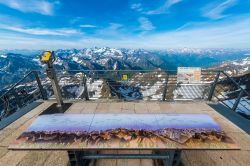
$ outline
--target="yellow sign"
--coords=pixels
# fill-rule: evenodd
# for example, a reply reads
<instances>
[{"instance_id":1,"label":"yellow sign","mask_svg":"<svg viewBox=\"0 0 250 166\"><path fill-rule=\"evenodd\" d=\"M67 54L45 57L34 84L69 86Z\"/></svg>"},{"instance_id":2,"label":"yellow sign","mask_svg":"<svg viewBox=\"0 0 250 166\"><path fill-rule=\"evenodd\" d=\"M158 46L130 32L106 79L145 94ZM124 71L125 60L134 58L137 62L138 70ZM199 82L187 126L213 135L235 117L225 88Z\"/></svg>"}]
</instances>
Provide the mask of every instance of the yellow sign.
<instances>
[{"instance_id":1,"label":"yellow sign","mask_svg":"<svg viewBox=\"0 0 250 166\"><path fill-rule=\"evenodd\" d=\"M51 54L51 52L49 51L47 51L43 53L41 60L44 61L49 61Z\"/></svg>"},{"instance_id":2,"label":"yellow sign","mask_svg":"<svg viewBox=\"0 0 250 166\"><path fill-rule=\"evenodd\" d=\"M126 74L122 74L122 81L128 81L128 75Z\"/></svg>"}]
</instances>

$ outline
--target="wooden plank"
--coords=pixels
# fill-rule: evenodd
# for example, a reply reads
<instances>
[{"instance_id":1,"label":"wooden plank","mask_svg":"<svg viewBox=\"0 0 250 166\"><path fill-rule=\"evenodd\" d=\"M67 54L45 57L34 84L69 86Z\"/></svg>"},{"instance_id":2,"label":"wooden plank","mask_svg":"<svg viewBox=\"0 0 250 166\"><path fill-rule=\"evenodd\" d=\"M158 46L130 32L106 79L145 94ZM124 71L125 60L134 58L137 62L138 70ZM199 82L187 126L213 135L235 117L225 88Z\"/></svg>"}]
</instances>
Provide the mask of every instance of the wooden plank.
<instances>
[{"instance_id":1,"label":"wooden plank","mask_svg":"<svg viewBox=\"0 0 250 166\"><path fill-rule=\"evenodd\" d=\"M80 113L83 109L84 111L84 109L86 105L86 104L82 102L77 102L79 103L73 103L71 107L70 105L70 107L65 113L65 114L72 113L70 114L75 113Z\"/></svg>"},{"instance_id":2,"label":"wooden plank","mask_svg":"<svg viewBox=\"0 0 250 166\"><path fill-rule=\"evenodd\" d=\"M110 105L108 113L109 112L116 113L120 113L122 109L123 103L121 102L111 102Z\"/></svg>"},{"instance_id":3,"label":"wooden plank","mask_svg":"<svg viewBox=\"0 0 250 166\"><path fill-rule=\"evenodd\" d=\"M31 151L33 152L28 152L22 159L18 164L18 166L25 166L32 165L36 166L43 165L43 164L50 155L51 152L47 151Z\"/></svg>"},{"instance_id":4,"label":"wooden plank","mask_svg":"<svg viewBox=\"0 0 250 166\"><path fill-rule=\"evenodd\" d=\"M163 111L161 109L159 103L155 102L148 102L146 103L149 113L158 113Z\"/></svg>"},{"instance_id":5,"label":"wooden plank","mask_svg":"<svg viewBox=\"0 0 250 166\"><path fill-rule=\"evenodd\" d=\"M7 152L8 154L8 150L7 147L0 147L0 158L2 158Z\"/></svg>"},{"instance_id":6,"label":"wooden plank","mask_svg":"<svg viewBox=\"0 0 250 166\"><path fill-rule=\"evenodd\" d=\"M208 151L207 153L210 158L217 164L215 165L231 165L244 166L249 165L249 161L250 155L249 151L240 151L236 150L229 151L223 150L220 150L216 151Z\"/></svg>"},{"instance_id":7,"label":"wooden plank","mask_svg":"<svg viewBox=\"0 0 250 166\"><path fill-rule=\"evenodd\" d=\"M134 113L135 111L135 103L133 102L123 102L122 108L121 112L124 113Z\"/></svg>"},{"instance_id":8,"label":"wooden plank","mask_svg":"<svg viewBox=\"0 0 250 166\"><path fill-rule=\"evenodd\" d=\"M85 105L84 109L80 112L82 113L94 113L96 111L98 104L97 102L86 102Z\"/></svg>"},{"instance_id":9,"label":"wooden plank","mask_svg":"<svg viewBox=\"0 0 250 166\"><path fill-rule=\"evenodd\" d=\"M192 165L185 154L186 153L181 153L181 158L180 165L185 166L192 166Z\"/></svg>"},{"instance_id":10,"label":"wooden plank","mask_svg":"<svg viewBox=\"0 0 250 166\"><path fill-rule=\"evenodd\" d=\"M21 162L20 161L29 153L26 151L10 151L4 155L0 160L0 165L3 166L14 166L19 165L17 164Z\"/></svg>"},{"instance_id":11,"label":"wooden plank","mask_svg":"<svg viewBox=\"0 0 250 166\"><path fill-rule=\"evenodd\" d=\"M104 113L109 111L110 102L101 102L103 103L98 103L96 110L97 113Z\"/></svg>"},{"instance_id":12,"label":"wooden plank","mask_svg":"<svg viewBox=\"0 0 250 166\"><path fill-rule=\"evenodd\" d=\"M182 151L183 155L185 155L187 159L192 166L202 166L204 165L209 166L213 166L211 165L215 166L216 164L216 163L212 158L208 156L207 151L201 150L194 150L196 151L188 150L184 150Z\"/></svg>"},{"instance_id":13,"label":"wooden plank","mask_svg":"<svg viewBox=\"0 0 250 166\"><path fill-rule=\"evenodd\" d=\"M148 113L148 111L149 113L148 108L145 102L138 102L140 103L135 103L135 113Z\"/></svg>"},{"instance_id":14,"label":"wooden plank","mask_svg":"<svg viewBox=\"0 0 250 166\"><path fill-rule=\"evenodd\" d=\"M210 107L207 104L198 102L194 103L174 103L164 102L160 102L158 103L161 111L171 113L177 112L190 113L195 113L214 112L214 110ZM151 110L156 109L154 108L156 103L148 103L149 107L151 104Z\"/></svg>"},{"instance_id":15,"label":"wooden plank","mask_svg":"<svg viewBox=\"0 0 250 166\"><path fill-rule=\"evenodd\" d=\"M50 154L46 161L42 164L45 166L67 166L69 165L69 161L67 152L65 151L52 151L54 152L49 152Z\"/></svg>"}]
</instances>

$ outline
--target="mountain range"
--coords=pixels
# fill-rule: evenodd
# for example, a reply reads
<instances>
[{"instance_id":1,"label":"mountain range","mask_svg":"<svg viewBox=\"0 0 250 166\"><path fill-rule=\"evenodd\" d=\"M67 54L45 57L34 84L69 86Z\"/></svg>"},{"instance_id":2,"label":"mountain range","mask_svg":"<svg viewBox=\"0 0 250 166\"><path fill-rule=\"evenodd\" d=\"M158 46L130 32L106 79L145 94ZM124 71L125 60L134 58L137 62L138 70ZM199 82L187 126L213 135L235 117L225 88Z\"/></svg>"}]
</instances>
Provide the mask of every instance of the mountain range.
<instances>
[{"instance_id":1,"label":"mountain range","mask_svg":"<svg viewBox=\"0 0 250 166\"><path fill-rule=\"evenodd\" d=\"M56 69L61 70L150 70L154 69L175 70L180 66L192 67L197 66L204 68L210 68L214 69L219 68L229 69L233 68L233 70L240 69L232 73L236 73L249 70L250 49L195 49L187 48L163 50L125 49L120 49L105 47L101 48L68 49L70 50L60 49L55 51L56 58L55 65ZM16 82L24 76L29 70L41 70L45 68L45 65L42 65L39 60L39 56L43 50L0 50L0 90L6 86ZM245 61L242 64L241 61Z\"/></svg>"}]
</instances>

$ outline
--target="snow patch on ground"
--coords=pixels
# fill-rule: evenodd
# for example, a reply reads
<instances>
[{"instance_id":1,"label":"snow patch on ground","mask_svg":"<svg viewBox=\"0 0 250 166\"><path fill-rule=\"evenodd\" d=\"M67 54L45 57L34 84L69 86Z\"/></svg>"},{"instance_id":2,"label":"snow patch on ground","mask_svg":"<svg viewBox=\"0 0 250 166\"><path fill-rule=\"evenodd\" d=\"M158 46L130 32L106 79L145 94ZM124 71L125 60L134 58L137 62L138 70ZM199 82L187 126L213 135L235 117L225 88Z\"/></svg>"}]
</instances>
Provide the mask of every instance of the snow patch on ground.
<instances>
[{"instance_id":1,"label":"snow patch on ground","mask_svg":"<svg viewBox=\"0 0 250 166\"><path fill-rule=\"evenodd\" d=\"M92 79L88 79L87 82L87 86L89 94L89 98L92 99L99 99L101 96L101 91L103 83L103 80L95 80L93 81Z\"/></svg>"}]
</instances>

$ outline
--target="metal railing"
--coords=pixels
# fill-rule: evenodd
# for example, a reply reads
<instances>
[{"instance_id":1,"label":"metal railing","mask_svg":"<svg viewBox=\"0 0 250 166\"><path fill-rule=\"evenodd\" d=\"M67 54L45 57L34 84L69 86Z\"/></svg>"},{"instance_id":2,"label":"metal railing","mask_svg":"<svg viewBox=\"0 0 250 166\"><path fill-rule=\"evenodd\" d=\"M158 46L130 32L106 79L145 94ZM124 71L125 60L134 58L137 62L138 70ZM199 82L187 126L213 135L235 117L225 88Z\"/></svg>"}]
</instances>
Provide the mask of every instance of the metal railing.
<instances>
[{"instance_id":1,"label":"metal railing","mask_svg":"<svg viewBox=\"0 0 250 166\"><path fill-rule=\"evenodd\" d=\"M211 87L210 92L208 98L208 100L212 101L216 101L220 102L233 111L235 111L241 113L246 116L250 114L250 96L249 92L244 89L236 80L223 71L219 71L216 75L215 79Z\"/></svg>"},{"instance_id":2,"label":"metal railing","mask_svg":"<svg viewBox=\"0 0 250 166\"><path fill-rule=\"evenodd\" d=\"M242 109L249 111L249 101L245 98L249 96L248 92L244 89L232 78L224 72L220 71L206 70L202 70L201 75L201 81L193 84L177 82L177 71L171 70L59 70L61 71L56 71L59 82L60 89L62 93L63 99L80 100L110 99L125 100L153 100L164 101L187 100L202 100L219 101L234 111L242 111ZM0 98L0 103L1 119L11 114L31 102L38 99L51 99L55 98L53 92L50 81L46 76L44 71L30 71L24 78L8 89L6 91ZM123 75L127 75L127 79L122 79ZM228 91L235 92L234 94L225 93Z\"/></svg>"},{"instance_id":3,"label":"metal railing","mask_svg":"<svg viewBox=\"0 0 250 166\"><path fill-rule=\"evenodd\" d=\"M6 117L7 117L20 109L32 102L38 99L47 99L46 91L44 90L39 76L37 71L31 71L15 84L7 88L2 91L2 93L0 97L0 120Z\"/></svg>"},{"instance_id":4,"label":"metal railing","mask_svg":"<svg viewBox=\"0 0 250 166\"><path fill-rule=\"evenodd\" d=\"M87 98L92 99L111 99L134 100L160 100L164 101L181 100L194 100L192 99L202 100L206 99L209 88L210 83L214 80L216 73L213 71L203 70L201 77L201 82L190 84L177 83L177 71L173 70L81 70L68 70L66 71L57 71L60 86L62 90L62 94L63 98L68 99L68 98L79 99ZM129 78L126 80L122 80L122 75L126 75ZM178 94L181 93L185 93L187 90L187 94Z\"/></svg>"}]
</instances>

